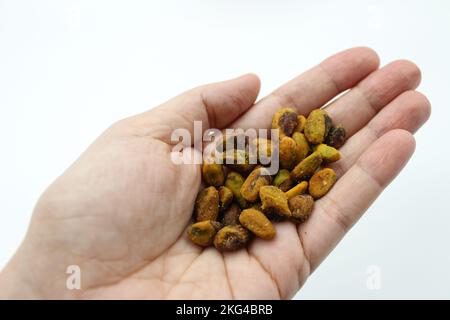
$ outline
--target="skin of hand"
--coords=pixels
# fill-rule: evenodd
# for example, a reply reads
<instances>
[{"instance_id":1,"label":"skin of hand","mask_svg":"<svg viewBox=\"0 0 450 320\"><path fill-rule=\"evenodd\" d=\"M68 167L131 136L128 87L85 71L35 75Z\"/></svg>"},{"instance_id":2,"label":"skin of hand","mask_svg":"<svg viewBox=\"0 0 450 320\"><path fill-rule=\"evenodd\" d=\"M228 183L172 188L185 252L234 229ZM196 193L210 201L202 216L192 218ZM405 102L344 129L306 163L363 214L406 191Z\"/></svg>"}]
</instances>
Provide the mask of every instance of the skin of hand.
<instances>
[{"instance_id":1,"label":"skin of hand","mask_svg":"<svg viewBox=\"0 0 450 320\"><path fill-rule=\"evenodd\" d=\"M372 49L357 47L338 53L285 84L256 103L260 85L259 78L250 74L228 81L201 86L180 95L151 110L115 123L100 136L42 195L35 208L27 235L14 256L0 275L0 298L49 298L186 299L289 299L298 291L310 275L408 161L415 149L413 134L430 116L430 104L425 96L415 90L422 78L419 69L409 61L399 60L380 68L378 55ZM199 165L175 165L169 160L173 145L169 138L174 129L185 128L193 132L193 120L201 120L204 128L270 128L272 114L281 106L294 107L303 115L324 104L335 123L343 123L349 139L341 149L342 159L332 165L340 178L328 194L316 202L312 217L305 223L297 226L288 222L276 223L277 235L273 241L255 239L248 248L236 252L222 253L212 248L202 249L188 242L185 231L190 221L194 202L201 183L201 169ZM67 269L69 265L78 265L81 271L81 290L66 289ZM337 99L332 99L342 91L347 91Z\"/></svg>"}]
</instances>

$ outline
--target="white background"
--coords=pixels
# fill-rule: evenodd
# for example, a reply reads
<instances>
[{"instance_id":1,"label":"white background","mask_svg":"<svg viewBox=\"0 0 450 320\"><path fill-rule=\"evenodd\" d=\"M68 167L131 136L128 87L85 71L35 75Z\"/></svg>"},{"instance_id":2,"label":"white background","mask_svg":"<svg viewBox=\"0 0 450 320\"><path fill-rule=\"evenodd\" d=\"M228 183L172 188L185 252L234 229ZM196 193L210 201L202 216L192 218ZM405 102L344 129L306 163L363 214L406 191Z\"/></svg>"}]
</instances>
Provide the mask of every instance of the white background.
<instances>
[{"instance_id":1,"label":"white background","mask_svg":"<svg viewBox=\"0 0 450 320\"><path fill-rule=\"evenodd\" d=\"M114 121L147 109L186 89L204 83L226 79L248 72L256 72L262 79L262 95L335 52L353 46L362 45L371 46L379 52L383 64L398 58L412 59L422 68L423 80L420 90L428 95L433 105L433 113L429 122L417 133L417 151L408 166L372 207L310 279L296 298L450 298L450 180L449 111L450 1L226 1L34 1L0 0L0 216L0 266L6 263L23 237L35 202L46 186L77 158L93 139ZM369 290L366 284L368 268L373 264L381 269L381 290Z\"/></svg>"}]
</instances>

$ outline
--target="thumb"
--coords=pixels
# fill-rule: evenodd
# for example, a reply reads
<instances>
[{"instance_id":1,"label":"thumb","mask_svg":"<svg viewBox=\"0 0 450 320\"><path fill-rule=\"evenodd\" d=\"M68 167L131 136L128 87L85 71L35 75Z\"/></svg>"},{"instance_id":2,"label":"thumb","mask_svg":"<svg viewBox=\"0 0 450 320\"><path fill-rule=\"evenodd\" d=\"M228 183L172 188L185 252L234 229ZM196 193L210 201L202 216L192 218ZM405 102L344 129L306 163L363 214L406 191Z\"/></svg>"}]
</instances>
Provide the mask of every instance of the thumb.
<instances>
[{"instance_id":1,"label":"thumb","mask_svg":"<svg viewBox=\"0 0 450 320\"><path fill-rule=\"evenodd\" d=\"M187 129L192 135L194 130L194 121L201 121L203 130L210 128L222 129L235 120L254 104L260 89L260 80L255 74L247 74L237 78L221 82L204 85L190 90L175 97L154 109L148 111L137 116L139 123L153 136L168 141L173 130L180 128Z\"/></svg>"}]
</instances>

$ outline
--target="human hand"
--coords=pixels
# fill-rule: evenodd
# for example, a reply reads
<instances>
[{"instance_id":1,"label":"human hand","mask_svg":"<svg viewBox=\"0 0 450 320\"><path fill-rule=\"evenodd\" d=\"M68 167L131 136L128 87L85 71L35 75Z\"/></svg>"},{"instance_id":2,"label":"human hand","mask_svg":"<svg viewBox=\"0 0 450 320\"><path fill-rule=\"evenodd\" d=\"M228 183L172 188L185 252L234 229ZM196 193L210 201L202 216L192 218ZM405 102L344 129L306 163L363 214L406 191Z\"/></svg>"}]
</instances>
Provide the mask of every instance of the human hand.
<instances>
[{"instance_id":1,"label":"human hand","mask_svg":"<svg viewBox=\"0 0 450 320\"><path fill-rule=\"evenodd\" d=\"M235 298L260 299L291 298L320 263L383 190L396 176L412 155L415 145L412 134L429 118L430 105L426 97L414 90L420 82L420 70L409 61L396 61L380 69L377 55L368 48L353 48L333 56L289 82L255 104L260 85L257 76L248 75L232 80L198 87L178 96L150 111L119 121L98 138L74 164L46 190L36 205L27 236L15 255L0 275L0 298L64 298L221 299ZM204 128L269 128L273 112L281 106L295 107L302 115L321 106L346 89L352 89L326 107L333 120L346 128L348 140L341 149L342 159L332 165L340 178L330 192L316 203L311 218L305 223L297 226L288 222L276 223L277 235L272 241L255 239L246 250L222 253L212 248L202 249L190 243L184 232L191 218L194 201L201 183L200 165L175 165L170 160L171 145L170 136L174 129L185 128L192 132L194 119L202 121ZM81 290L67 290L66 285L68 265L79 265L81 272Z\"/></svg>"}]
</instances>

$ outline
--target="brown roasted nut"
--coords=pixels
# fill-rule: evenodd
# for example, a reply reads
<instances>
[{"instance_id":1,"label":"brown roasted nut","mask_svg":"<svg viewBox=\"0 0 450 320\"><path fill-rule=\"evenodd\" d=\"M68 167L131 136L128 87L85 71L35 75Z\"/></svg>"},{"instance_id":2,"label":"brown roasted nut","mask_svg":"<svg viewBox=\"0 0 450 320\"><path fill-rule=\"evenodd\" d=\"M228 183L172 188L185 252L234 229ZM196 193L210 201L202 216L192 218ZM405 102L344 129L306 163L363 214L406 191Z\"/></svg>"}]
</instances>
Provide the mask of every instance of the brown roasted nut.
<instances>
[{"instance_id":1,"label":"brown roasted nut","mask_svg":"<svg viewBox=\"0 0 450 320\"><path fill-rule=\"evenodd\" d=\"M303 160L306 156L310 153L311 149L307 140L303 133L295 132L294 132L292 136L292 138L296 143L298 147L299 157L299 161Z\"/></svg>"},{"instance_id":2,"label":"brown roasted nut","mask_svg":"<svg viewBox=\"0 0 450 320\"><path fill-rule=\"evenodd\" d=\"M214 186L210 186L200 191L197 197L195 204L194 211L194 215L197 222L208 220L216 220L218 216L219 210L219 195L217 190Z\"/></svg>"},{"instance_id":3,"label":"brown roasted nut","mask_svg":"<svg viewBox=\"0 0 450 320\"><path fill-rule=\"evenodd\" d=\"M274 186L265 186L260 188L260 196L262 205L261 208L266 214L270 215L274 214L284 218L290 218L291 214L288 204L287 198L284 192L278 188Z\"/></svg>"},{"instance_id":4,"label":"brown roasted nut","mask_svg":"<svg viewBox=\"0 0 450 320\"><path fill-rule=\"evenodd\" d=\"M296 185L296 186L285 192L286 196L288 200L298 195L305 193L308 188L308 182L304 181L300 183Z\"/></svg>"},{"instance_id":5,"label":"brown roasted nut","mask_svg":"<svg viewBox=\"0 0 450 320\"><path fill-rule=\"evenodd\" d=\"M237 150L228 151L225 153L223 153L223 163L232 169L238 172L245 174L249 172L255 168L256 164L250 163L250 158L248 152L244 150L240 150L236 149Z\"/></svg>"},{"instance_id":6,"label":"brown roasted nut","mask_svg":"<svg viewBox=\"0 0 450 320\"><path fill-rule=\"evenodd\" d=\"M187 231L188 237L192 242L200 246L208 246L212 244L215 235L217 231L221 228L221 224L216 221L207 220L192 224Z\"/></svg>"},{"instance_id":7,"label":"brown roasted nut","mask_svg":"<svg viewBox=\"0 0 450 320\"><path fill-rule=\"evenodd\" d=\"M298 124L298 114L294 109L290 108L282 108L275 113L272 119L272 129L279 129L279 137L280 139L285 136L291 136L291 135Z\"/></svg>"},{"instance_id":8,"label":"brown roasted nut","mask_svg":"<svg viewBox=\"0 0 450 320\"><path fill-rule=\"evenodd\" d=\"M240 223L254 234L259 237L266 240L271 239L275 236L276 232L275 228L266 216L261 212L255 209L250 208L243 210L239 218Z\"/></svg>"},{"instance_id":9,"label":"brown roasted nut","mask_svg":"<svg viewBox=\"0 0 450 320\"><path fill-rule=\"evenodd\" d=\"M285 169L281 169L277 174L275 178L274 177L273 185L277 187L284 192L285 192L291 188L293 184L292 178L290 177L290 173L289 171Z\"/></svg>"},{"instance_id":10,"label":"brown roasted nut","mask_svg":"<svg viewBox=\"0 0 450 320\"><path fill-rule=\"evenodd\" d=\"M310 180L309 185L309 191L310 195L317 199L325 195L329 191L336 181L337 177L335 172L330 168L325 168L315 173Z\"/></svg>"},{"instance_id":11,"label":"brown roasted nut","mask_svg":"<svg viewBox=\"0 0 450 320\"><path fill-rule=\"evenodd\" d=\"M223 251L232 251L237 250L244 247L248 242L250 238L249 231L240 225L233 225L231 226L226 226L219 230L216 235L214 239L214 245L218 250Z\"/></svg>"},{"instance_id":12,"label":"brown roasted nut","mask_svg":"<svg viewBox=\"0 0 450 320\"><path fill-rule=\"evenodd\" d=\"M296 143L292 138L286 136L281 138L279 148L279 159L281 168L291 170L300 160L300 152L299 148Z\"/></svg>"},{"instance_id":13,"label":"brown roasted nut","mask_svg":"<svg viewBox=\"0 0 450 320\"><path fill-rule=\"evenodd\" d=\"M326 144L337 149L341 147L345 142L346 136L346 132L343 126L342 125L338 125L336 126L332 126L330 129L325 141Z\"/></svg>"},{"instance_id":14,"label":"brown roasted nut","mask_svg":"<svg viewBox=\"0 0 450 320\"><path fill-rule=\"evenodd\" d=\"M320 144L315 147L315 151L319 153L320 154L322 158L324 163L329 163L337 161L340 159L340 152L336 149L333 147L329 146L325 144Z\"/></svg>"},{"instance_id":15,"label":"brown roasted nut","mask_svg":"<svg viewBox=\"0 0 450 320\"><path fill-rule=\"evenodd\" d=\"M298 124L296 128L295 127L294 132L298 132L300 133L304 131L304 127L305 127L306 120L305 116L301 115L299 115L298 118Z\"/></svg>"},{"instance_id":16,"label":"brown roasted nut","mask_svg":"<svg viewBox=\"0 0 450 320\"><path fill-rule=\"evenodd\" d=\"M232 191L228 188L224 186L221 186L218 191L219 197L219 211L222 212L226 210L230 205L231 204L233 199L233 195Z\"/></svg>"},{"instance_id":17,"label":"brown roasted nut","mask_svg":"<svg viewBox=\"0 0 450 320\"><path fill-rule=\"evenodd\" d=\"M223 216L221 220L221 222L224 226L229 225L234 225L239 224L239 217L241 213L241 210L238 205L233 203L223 214Z\"/></svg>"},{"instance_id":18,"label":"brown roasted nut","mask_svg":"<svg viewBox=\"0 0 450 320\"><path fill-rule=\"evenodd\" d=\"M315 144L319 144L323 142L327 136L330 128L332 124L331 118L328 116L327 112L321 109L316 109L311 112L308 117L305 125L304 132L307 139L310 143Z\"/></svg>"},{"instance_id":19,"label":"brown roasted nut","mask_svg":"<svg viewBox=\"0 0 450 320\"><path fill-rule=\"evenodd\" d=\"M227 178L225 182L225 186L232 191L235 200L239 205L241 208L245 208L248 206L247 202L240 192L242 186L244 182L244 178L238 173L234 172L230 172L227 176Z\"/></svg>"},{"instance_id":20,"label":"brown roasted nut","mask_svg":"<svg viewBox=\"0 0 450 320\"><path fill-rule=\"evenodd\" d=\"M241 195L248 201L253 202L258 200L259 193L260 187L268 185L271 183L271 177L267 168L262 167L258 167L252 171L246 179L243 184L240 190Z\"/></svg>"},{"instance_id":21,"label":"brown roasted nut","mask_svg":"<svg viewBox=\"0 0 450 320\"><path fill-rule=\"evenodd\" d=\"M204 180L206 184L213 186L218 187L224 184L225 179L224 172L222 164L215 163L212 157L204 160L204 162L202 166L202 170L203 180Z\"/></svg>"},{"instance_id":22,"label":"brown roasted nut","mask_svg":"<svg viewBox=\"0 0 450 320\"><path fill-rule=\"evenodd\" d=\"M301 194L303 195L298 195L294 197L289 200L289 205L292 215L290 220L297 223L301 223L307 220L311 214L313 209L314 201L313 196L306 194Z\"/></svg>"},{"instance_id":23,"label":"brown roasted nut","mask_svg":"<svg viewBox=\"0 0 450 320\"><path fill-rule=\"evenodd\" d=\"M317 152L313 152L313 153L296 165L296 167L292 170L291 175L292 178L297 181L301 181L304 179L308 178L313 175L316 170L318 169L322 162L322 160L321 155Z\"/></svg>"}]
</instances>

